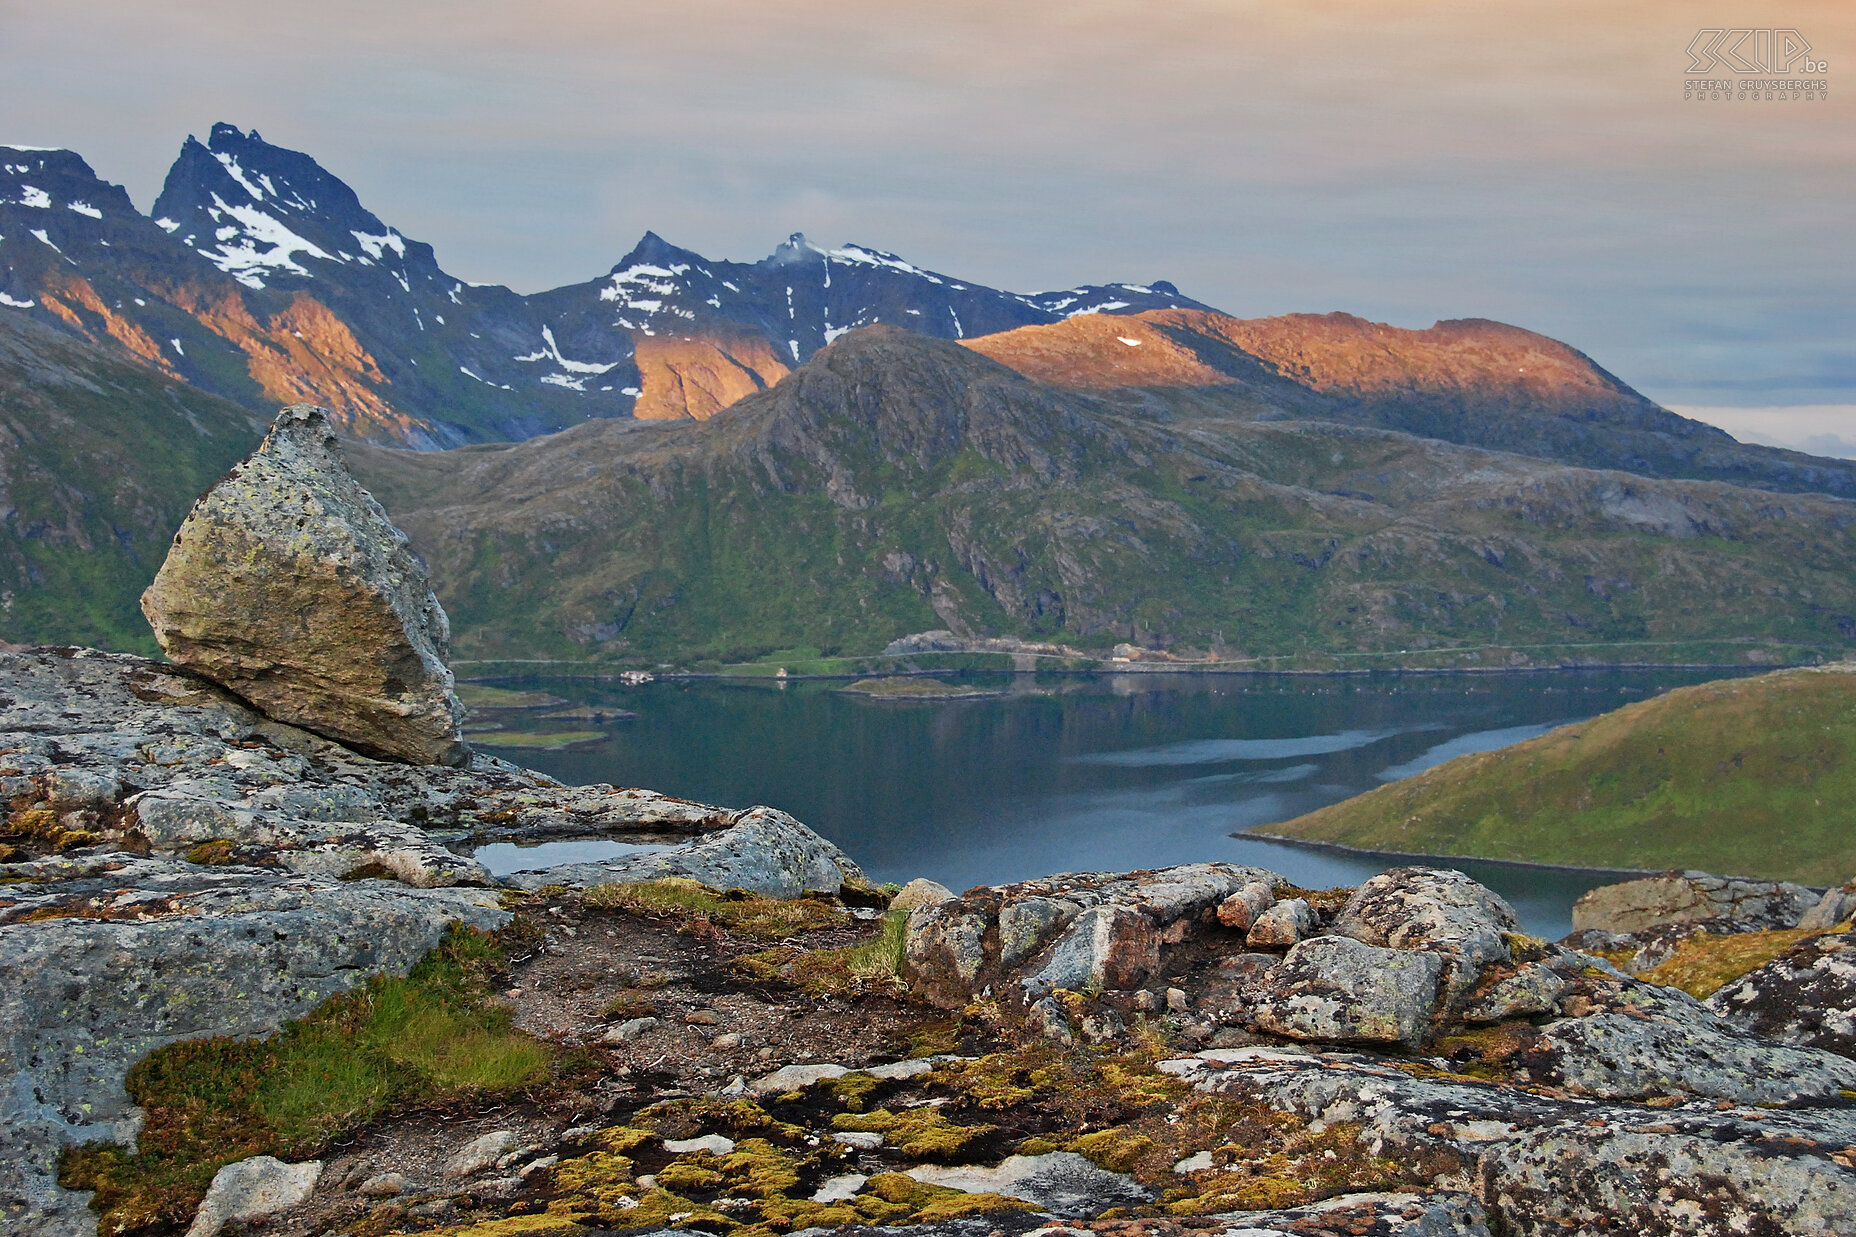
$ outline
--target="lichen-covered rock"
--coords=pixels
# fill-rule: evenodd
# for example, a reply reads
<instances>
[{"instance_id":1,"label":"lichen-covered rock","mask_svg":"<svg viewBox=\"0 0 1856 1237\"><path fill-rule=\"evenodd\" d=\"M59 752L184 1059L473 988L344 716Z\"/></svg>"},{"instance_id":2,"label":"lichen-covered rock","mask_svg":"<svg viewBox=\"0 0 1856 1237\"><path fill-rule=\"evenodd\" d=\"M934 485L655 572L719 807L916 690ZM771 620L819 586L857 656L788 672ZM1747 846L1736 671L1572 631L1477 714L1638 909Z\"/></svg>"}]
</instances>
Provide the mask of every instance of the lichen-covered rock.
<instances>
[{"instance_id":1,"label":"lichen-covered rock","mask_svg":"<svg viewBox=\"0 0 1856 1237\"><path fill-rule=\"evenodd\" d=\"M287 1163L270 1156L257 1156L225 1165L216 1172L186 1237L217 1237L227 1224L259 1221L297 1206L309 1197L323 1169L322 1161Z\"/></svg>"},{"instance_id":2,"label":"lichen-covered rock","mask_svg":"<svg viewBox=\"0 0 1856 1237\"><path fill-rule=\"evenodd\" d=\"M1823 1049L1856 1059L1856 931L1814 937L1802 941L1771 962L1719 989L1705 1002L1710 1009L1742 1031L1778 1042Z\"/></svg>"},{"instance_id":3,"label":"lichen-covered rock","mask_svg":"<svg viewBox=\"0 0 1856 1237\"><path fill-rule=\"evenodd\" d=\"M1466 1002L1459 1015L1462 1021L1472 1024L1492 1024L1515 1018L1535 1017L1553 1012L1559 999L1571 986L1568 977L1561 969L1541 963L1531 963L1517 969L1514 973L1500 978Z\"/></svg>"},{"instance_id":4,"label":"lichen-covered rock","mask_svg":"<svg viewBox=\"0 0 1856 1237\"><path fill-rule=\"evenodd\" d=\"M948 1167L933 1165L908 1169L907 1175L921 1182L971 1193L994 1193L1030 1202L1045 1211L1058 1216L1093 1218L1111 1207L1138 1205L1151 1199L1151 1193L1126 1175L1102 1169L1075 1152L1052 1152L1034 1156L1012 1155L992 1167L969 1165Z\"/></svg>"},{"instance_id":5,"label":"lichen-covered rock","mask_svg":"<svg viewBox=\"0 0 1856 1237\"><path fill-rule=\"evenodd\" d=\"M0 1120L0 1230L36 1237L93 1232L95 1214L51 1183L57 1149L68 1142L131 1136L135 1120L121 1081L134 1060L168 1041L216 1034L259 1035L372 974L407 969L455 921L488 928L507 920L494 877L454 847L485 839L616 834L673 843L659 854L706 880L794 896L808 889L834 890L856 869L831 845L781 813L728 810L605 785L571 787L478 753L467 768L380 761L262 715L218 686L147 659L82 650L0 651L0 799L9 807L3 830L12 857L0 895L0 974L53 978L0 988Z\"/></svg>"},{"instance_id":6,"label":"lichen-covered rock","mask_svg":"<svg viewBox=\"0 0 1856 1237\"><path fill-rule=\"evenodd\" d=\"M419 764L462 764L470 757L461 735L462 712L447 665L449 625L406 538L354 478L339 455L326 410L301 404L282 410L259 449L201 498L183 524L141 606L168 658L226 686L273 718L340 741L367 754Z\"/></svg>"},{"instance_id":7,"label":"lichen-covered rock","mask_svg":"<svg viewBox=\"0 0 1856 1237\"><path fill-rule=\"evenodd\" d=\"M490 929L509 919L490 890L413 889L385 881L344 882L239 868L207 868L174 860L118 855L33 887L46 917L0 924L0 974L46 980L0 986L0 1073L13 1081L0 1092L0 1211L9 1234L65 1234L95 1223L80 1200L53 1187L54 1164L61 1145L93 1139L132 1139L138 1118L122 1086L131 1064L163 1044L210 1035L259 1036L377 972L402 972L433 946L453 921Z\"/></svg>"},{"instance_id":8,"label":"lichen-covered rock","mask_svg":"<svg viewBox=\"0 0 1856 1237\"><path fill-rule=\"evenodd\" d=\"M943 1007L959 1007L981 991L1018 987L1027 1006L1058 988L1134 990L1159 970L1168 951L1204 933L1220 932L1241 941L1218 917L1218 906L1247 885L1269 892L1283 883L1279 876L1259 868L1212 863L1119 874L1065 874L1011 885L973 889L957 899L911 911L902 974L924 998Z\"/></svg>"},{"instance_id":9,"label":"lichen-covered rock","mask_svg":"<svg viewBox=\"0 0 1856 1237\"><path fill-rule=\"evenodd\" d=\"M1572 915L1575 932L1593 929L1616 933L1635 933L1656 925L1687 920L1729 919L1744 925L1743 930L1795 927L1820 898L1809 889L1787 882L1722 877L1699 871L1671 871L1665 874L1594 888L1574 904Z\"/></svg>"},{"instance_id":10,"label":"lichen-covered rock","mask_svg":"<svg viewBox=\"0 0 1856 1237\"><path fill-rule=\"evenodd\" d=\"M893 912L905 912L924 906L931 906L954 900L956 894L938 882L925 878L914 878L901 888L889 902L888 909Z\"/></svg>"},{"instance_id":11,"label":"lichen-covered rock","mask_svg":"<svg viewBox=\"0 0 1856 1237\"><path fill-rule=\"evenodd\" d=\"M1459 1166L1453 1178L1470 1183L1496 1231L1518 1237L1620 1232L1676 1237L1724 1237L1755 1232L1778 1237L1816 1237L1856 1231L1856 1172L1826 1151L1856 1145L1856 1109L1846 1103L1774 1108L1707 1101L1662 1108L1564 1098L1456 1077L1423 1077L1365 1056L1260 1046L1206 1051L1159 1066L1203 1091L1260 1103L1308 1119L1359 1127L1361 1138L1387 1157Z\"/></svg>"},{"instance_id":12,"label":"lichen-covered rock","mask_svg":"<svg viewBox=\"0 0 1856 1237\"><path fill-rule=\"evenodd\" d=\"M1331 1042L1417 1043L1425 1036L1435 1004L1445 960L1435 952L1374 947L1343 936L1316 937L1295 945L1282 961L1261 977L1248 1019L1256 1029L1292 1039Z\"/></svg>"},{"instance_id":13,"label":"lichen-covered rock","mask_svg":"<svg viewBox=\"0 0 1856 1237\"><path fill-rule=\"evenodd\" d=\"M1506 937L1520 931L1518 916L1504 899L1459 871L1424 867L1400 867L1380 874L1363 883L1343 906L1332 931L1370 945L1399 949L1428 951L1442 956L1447 963L1446 983L1452 996L1473 986L1485 966L1512 960Z\"/></svg>"}]
</instances>

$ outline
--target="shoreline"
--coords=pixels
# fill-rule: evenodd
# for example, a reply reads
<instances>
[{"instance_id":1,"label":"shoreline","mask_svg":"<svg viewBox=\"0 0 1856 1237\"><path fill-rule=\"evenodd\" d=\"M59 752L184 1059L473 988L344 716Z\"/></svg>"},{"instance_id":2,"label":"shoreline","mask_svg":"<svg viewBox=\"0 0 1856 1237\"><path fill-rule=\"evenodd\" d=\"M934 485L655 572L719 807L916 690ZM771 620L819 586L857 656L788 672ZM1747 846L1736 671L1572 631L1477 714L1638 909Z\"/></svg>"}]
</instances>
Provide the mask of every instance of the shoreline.
<instances>
[{"instance_id":1,"label":"shoreline","mask_svg":"<svg viewBox=\"0 0 1856 1237\"><path fill-rule=\"evenodd\" d=\"M1628 671L1718 671L1755 675L1793 669L1811 669L1836 663L1799 661L1754 666L1743 662L1612 662L1502 667L1397 667L1317 669L1265 669L1224 663L1214 666L1125 664L1087 667L1015 668L952 668L948 669L776 674L669 670L650 672L657 681L717 681L762 683L852 681L867 678L935 677L966 674L1091 677L1126 675L1152 675L1278 677L1348 677L1438 675L1509 675ZM491 683L507 680L548 679L615 683L625 671L574 673L537 668L552 665L586 665L590 663L488 659L474 662L467 660L453 665L503 665L535 668L456 676L458 682Z\"/></svg>"},{"instance_id":2,"label":"shoreline","mask_svg":"<svg viewBox=\"0 0 1856 1237\"><path fill-rule=\"evenodd\" d=\"M1585 875L1617 876L1627 879L1655 876L1682 869L1665 868L1651 869L1574 865L1510 859L1500 859L1474 855L1413 852L1356 847L1345 844L1271 834L1260 828L1229 833L1232 838L1251 839L1308 850L1337 853L1365 858L1380 859L1468 862L1511 868ZM1754 877L1747 877L1743 879L1765 879Z\"/></svg>"}]
</instances>

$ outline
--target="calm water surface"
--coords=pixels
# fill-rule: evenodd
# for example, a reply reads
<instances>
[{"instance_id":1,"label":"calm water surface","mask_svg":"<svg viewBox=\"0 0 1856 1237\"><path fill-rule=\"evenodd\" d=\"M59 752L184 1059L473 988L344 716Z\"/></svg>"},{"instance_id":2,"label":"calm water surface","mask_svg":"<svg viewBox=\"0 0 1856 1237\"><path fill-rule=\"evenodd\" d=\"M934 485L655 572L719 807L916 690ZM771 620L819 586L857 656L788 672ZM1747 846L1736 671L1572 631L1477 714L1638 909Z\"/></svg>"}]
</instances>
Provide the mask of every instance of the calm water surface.
<instances>
[{"instance_id":1,"label":"calm water surface","mask_svg":"<svg viewBox=\"0 0 1856 1237\"><path fill-rule=\"evenodd\" d=\"M524 680L566 698L634 710L638 719L608 726L609 741L589 751L504 753L570 782L634 785L724 806L768 804L789 812L839 844L878 882L928 876L956 890L1065 871L1133 869L1211 860L1259 864L1310 888L1351 884L1389 865L1386 860L1305 849L1243 835L1252 826L1281 821L1468 752L1495 748L1681 685L1722 676L1720 671L1610 671L1494 675L1333 677L1247 676L964 677L963 681L1007 688L1005 697L938 703L900 703L839 694L826 682L767 683L662 681L636 688L568 680ZM1570 930L1570 903L1615 875L1461 862L1458 866L1510 898L1532 932L1556 937Z\"/></svg>"}]
</instances>

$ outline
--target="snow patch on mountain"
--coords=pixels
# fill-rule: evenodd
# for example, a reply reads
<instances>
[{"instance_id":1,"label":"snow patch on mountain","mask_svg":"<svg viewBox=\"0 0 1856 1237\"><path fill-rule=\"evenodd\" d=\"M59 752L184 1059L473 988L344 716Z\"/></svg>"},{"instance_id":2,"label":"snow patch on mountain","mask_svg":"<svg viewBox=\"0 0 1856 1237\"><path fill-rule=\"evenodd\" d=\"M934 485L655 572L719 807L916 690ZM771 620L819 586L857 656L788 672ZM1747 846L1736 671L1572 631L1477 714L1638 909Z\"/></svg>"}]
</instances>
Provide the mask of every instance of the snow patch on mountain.
<instances>
[{"instance_id":1,"label":"snow patch on mountain","mask_svg":"<svg viewBox=\"0 0 1856 1237\"><path fill-rule=\"evenodd\" d=\"M18 201L19 205L32 208L49 209L51 205L51 197L47 192L30 185L21 184L20 189L21 195Z\"/></svg>"},{"instance_id":2,"label":"snow patch on mountain","mask_svg":"<svg viewBox=\"0 0 1856 1237\"><path fill-rule=\"evenodd\" d=\"M329 254L273 217L254 207L229 205L218 193L211 196L216 209L208 212L216 221L223 215L235 219L241 228L227 235L228 227L217 229L215 239L221 242L217 248L196 250L247 287L262 289L265 285L260 272L280 270L307 277L311 272L293 259L296 253L333 261Z\"/></svg>"}]
</instances>

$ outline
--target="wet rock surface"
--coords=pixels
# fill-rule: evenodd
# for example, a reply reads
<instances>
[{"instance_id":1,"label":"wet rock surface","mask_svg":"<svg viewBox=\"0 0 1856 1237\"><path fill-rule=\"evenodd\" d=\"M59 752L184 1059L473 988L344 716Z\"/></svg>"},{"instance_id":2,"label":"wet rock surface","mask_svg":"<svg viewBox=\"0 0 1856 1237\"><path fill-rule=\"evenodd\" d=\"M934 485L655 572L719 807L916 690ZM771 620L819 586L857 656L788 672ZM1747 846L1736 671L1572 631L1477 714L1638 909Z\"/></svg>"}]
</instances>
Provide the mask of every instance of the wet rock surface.
<instances>
[{"instance_id":1,"label":"wet rock surface","mask_svg":"<svg viewBox=\"0 0 1856 1237\"><path fill-rule=\"evenodd\" d=\"M310 730L370 754L420 764L464 764L470 756L461 736L462 711L448 666L449 624L428 583L424 565L378 503L356 482L339 453L326 409L298 404L281 411L260 447L201 498L178 531L161 570L142 598L142 607L167 657L236 692L275 719Z\"/></svg>"}]
</instances>

